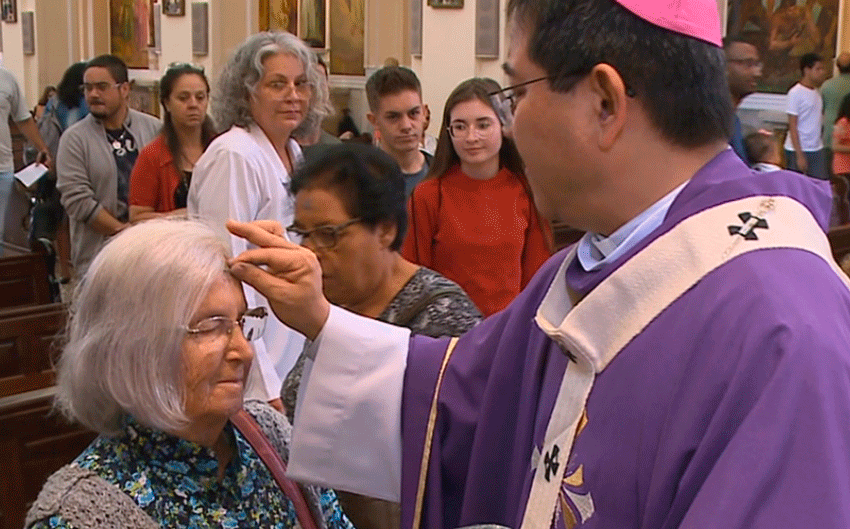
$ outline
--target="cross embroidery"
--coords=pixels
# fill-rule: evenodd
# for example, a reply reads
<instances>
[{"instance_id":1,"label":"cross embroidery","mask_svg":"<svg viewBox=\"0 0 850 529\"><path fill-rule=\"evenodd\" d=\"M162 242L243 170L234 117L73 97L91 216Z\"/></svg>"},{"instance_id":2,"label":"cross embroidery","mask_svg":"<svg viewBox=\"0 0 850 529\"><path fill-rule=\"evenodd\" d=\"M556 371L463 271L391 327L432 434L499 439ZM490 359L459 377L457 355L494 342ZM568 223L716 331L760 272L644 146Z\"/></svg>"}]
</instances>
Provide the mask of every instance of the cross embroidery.
<instances>
[{"instance_id":1,"label":"cross embroidery","mask_svg":"<svg viewBox=\"0 0 850 529\"><path fill-rule=\"evenodd\" d=\"M749 212L739 213L738 217L744 223L742 226L728 225L729 234L733 236L738 235L742 236L745 240L758 240L758 236L755 232L756 229L769 229L767 221L763 218L753 215Z\"/></svg>"},{"instance_id":2,"label":"cross embroidery","mask_svg":"<svg viewBox=\"0 0 850 529\"><path fill-rule=\"evenodd\" d=\"M544 457L545 475L546 482L549 482L552 476L557 476L559 465L558 459L559 455L559 447L555 444L551 451L546 453Z\"/></svg>"}]
</instances>

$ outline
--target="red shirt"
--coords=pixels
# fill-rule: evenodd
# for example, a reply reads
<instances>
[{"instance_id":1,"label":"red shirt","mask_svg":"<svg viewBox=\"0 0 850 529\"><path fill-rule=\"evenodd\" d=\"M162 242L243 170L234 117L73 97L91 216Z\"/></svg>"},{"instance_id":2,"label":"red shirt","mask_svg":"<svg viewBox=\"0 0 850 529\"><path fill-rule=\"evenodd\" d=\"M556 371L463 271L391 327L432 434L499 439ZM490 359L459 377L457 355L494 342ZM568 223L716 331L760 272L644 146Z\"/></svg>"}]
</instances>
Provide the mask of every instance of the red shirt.
<instances>
[{"instance_id":1,"label":"red shirt","mask_svg":"<svg viewBox=\"0 0 850 529\"><path fill-rule=\"evenodd\" d=\"M182 177L172 162L173 158L168 148L164 136L160 134L140 152L130 177L129 205L152 207L155 212L168 212L176 209L174 202L174 193Z\"/></svg>"},{"instance_id":2,"label":"red shirt","mask_svg":"<svg viewBox=\"0 0 850 529\"><path fill-rule=\"evenodd\" d=\"M475 180L455 166L440 178L425 180L416 187L408 204L409 229L402 248L402 255L407 259L434 270L458 283L486 316L499 311L508 305L527 284L537 270L551 255L551 232L547 222L542 221L520 177L505 169L489 180Z\"/></svg>"}]
</instances>

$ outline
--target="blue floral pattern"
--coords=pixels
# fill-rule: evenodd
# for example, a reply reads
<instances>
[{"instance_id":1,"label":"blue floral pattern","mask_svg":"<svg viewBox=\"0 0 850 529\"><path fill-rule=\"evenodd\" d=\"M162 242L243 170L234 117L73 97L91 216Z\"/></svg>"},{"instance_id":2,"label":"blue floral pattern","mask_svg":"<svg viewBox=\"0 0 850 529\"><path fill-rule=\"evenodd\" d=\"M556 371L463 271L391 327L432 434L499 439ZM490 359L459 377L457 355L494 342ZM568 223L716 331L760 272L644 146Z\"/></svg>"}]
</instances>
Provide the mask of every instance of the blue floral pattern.
<instances>
[{"instance_id":1,"label":"blue floral pattern","mask_svg":"<svg viewBox=\"0 0 850 529\"><path fill-rule=\"evenodd\" d=\"M164 527L208 528L212 527L230 529L254 527L288 529L297 527L294 507L281 491L270 472L246 439L228 423L225 432L235 449L233 458L225 471L221 481L217 480L218 461L211 450L183 439L148 428L128 417L123 433L115 437L99 437L74 461L79 467L93 471L128 495L155 521ZM332 490L323 490L320 501L328 529L354 529L342 511ZM58 515L30 526L35 529L74 527Z\"/></svg>"}]
</instances>

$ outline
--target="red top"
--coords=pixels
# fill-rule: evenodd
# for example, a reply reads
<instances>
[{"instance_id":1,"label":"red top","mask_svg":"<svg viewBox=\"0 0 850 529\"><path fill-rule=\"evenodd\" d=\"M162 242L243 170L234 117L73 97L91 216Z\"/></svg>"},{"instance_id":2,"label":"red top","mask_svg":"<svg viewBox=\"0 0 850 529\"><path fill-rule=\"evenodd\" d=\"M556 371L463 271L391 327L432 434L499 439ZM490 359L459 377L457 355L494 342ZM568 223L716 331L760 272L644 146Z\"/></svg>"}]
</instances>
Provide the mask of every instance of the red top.
<instances>
[{"instance_id":1,"label":"red top","mask_svg":"<svg viewBox=\"0 0 850 529\"><path fill-rule=\"evenodd\" d=\"M176 209L174 202L174 193L182 177L172 162L173 159L163 135L160 134L140 152L130 177L129 205L152 207L155 212L169 212Z\"/></svg>"},{"instance_id":2,"label":"red top","mask_svg":"<svg viewBox=\"0 0 850 529\"><path fill-rule=\"evenodd\" d=\"M845 117L841 117L834 126L833 138L841 145L846 146L850 145L850 123ZM837 152L834 152L832 164L833 174L845 174L850 173L850 154Z\"/></svg>"},{"instance_id":3,"label":"red top","mask_svg":"<svg viewBox=\"0 0 850 529\"><path fill-rule=\"evenodd\" d=\"M408 204L409 229L402 248L402 255L407 259L434 270L455 281L463 288L485 316L495 313L507 306L526 285L537 270L551 255L551 232L547 222L542 221L526 190L526 185L520 177L505 169L489 180L476 180L463 173L457 164L440 178L425 180L416 187Z\"/></svg>"}]
</instances>

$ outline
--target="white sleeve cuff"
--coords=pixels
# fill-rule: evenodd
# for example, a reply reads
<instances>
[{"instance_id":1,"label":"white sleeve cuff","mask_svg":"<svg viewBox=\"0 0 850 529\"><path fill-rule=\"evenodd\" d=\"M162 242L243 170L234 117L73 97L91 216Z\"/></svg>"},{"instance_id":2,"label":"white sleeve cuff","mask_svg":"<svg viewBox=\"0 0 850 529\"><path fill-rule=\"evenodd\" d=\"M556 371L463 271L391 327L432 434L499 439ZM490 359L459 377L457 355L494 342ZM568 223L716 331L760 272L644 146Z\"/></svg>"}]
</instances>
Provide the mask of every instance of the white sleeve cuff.
<instances>
[{"instance_id":1,"label":"white sleeve cuff","mask_svg":"<svg viewBox=\"0 0 850 529\"><path fill-rule=\"evenodd\" d=\"M315 348L315 361L307 360L302 377L287 473L293 480L339 489L392 501L399 501L401 473L401 410L402 390L410 334L410 330L353 314L343 309L332 306L327 322L311 348Z\"/></svg>"}]
</instances>

